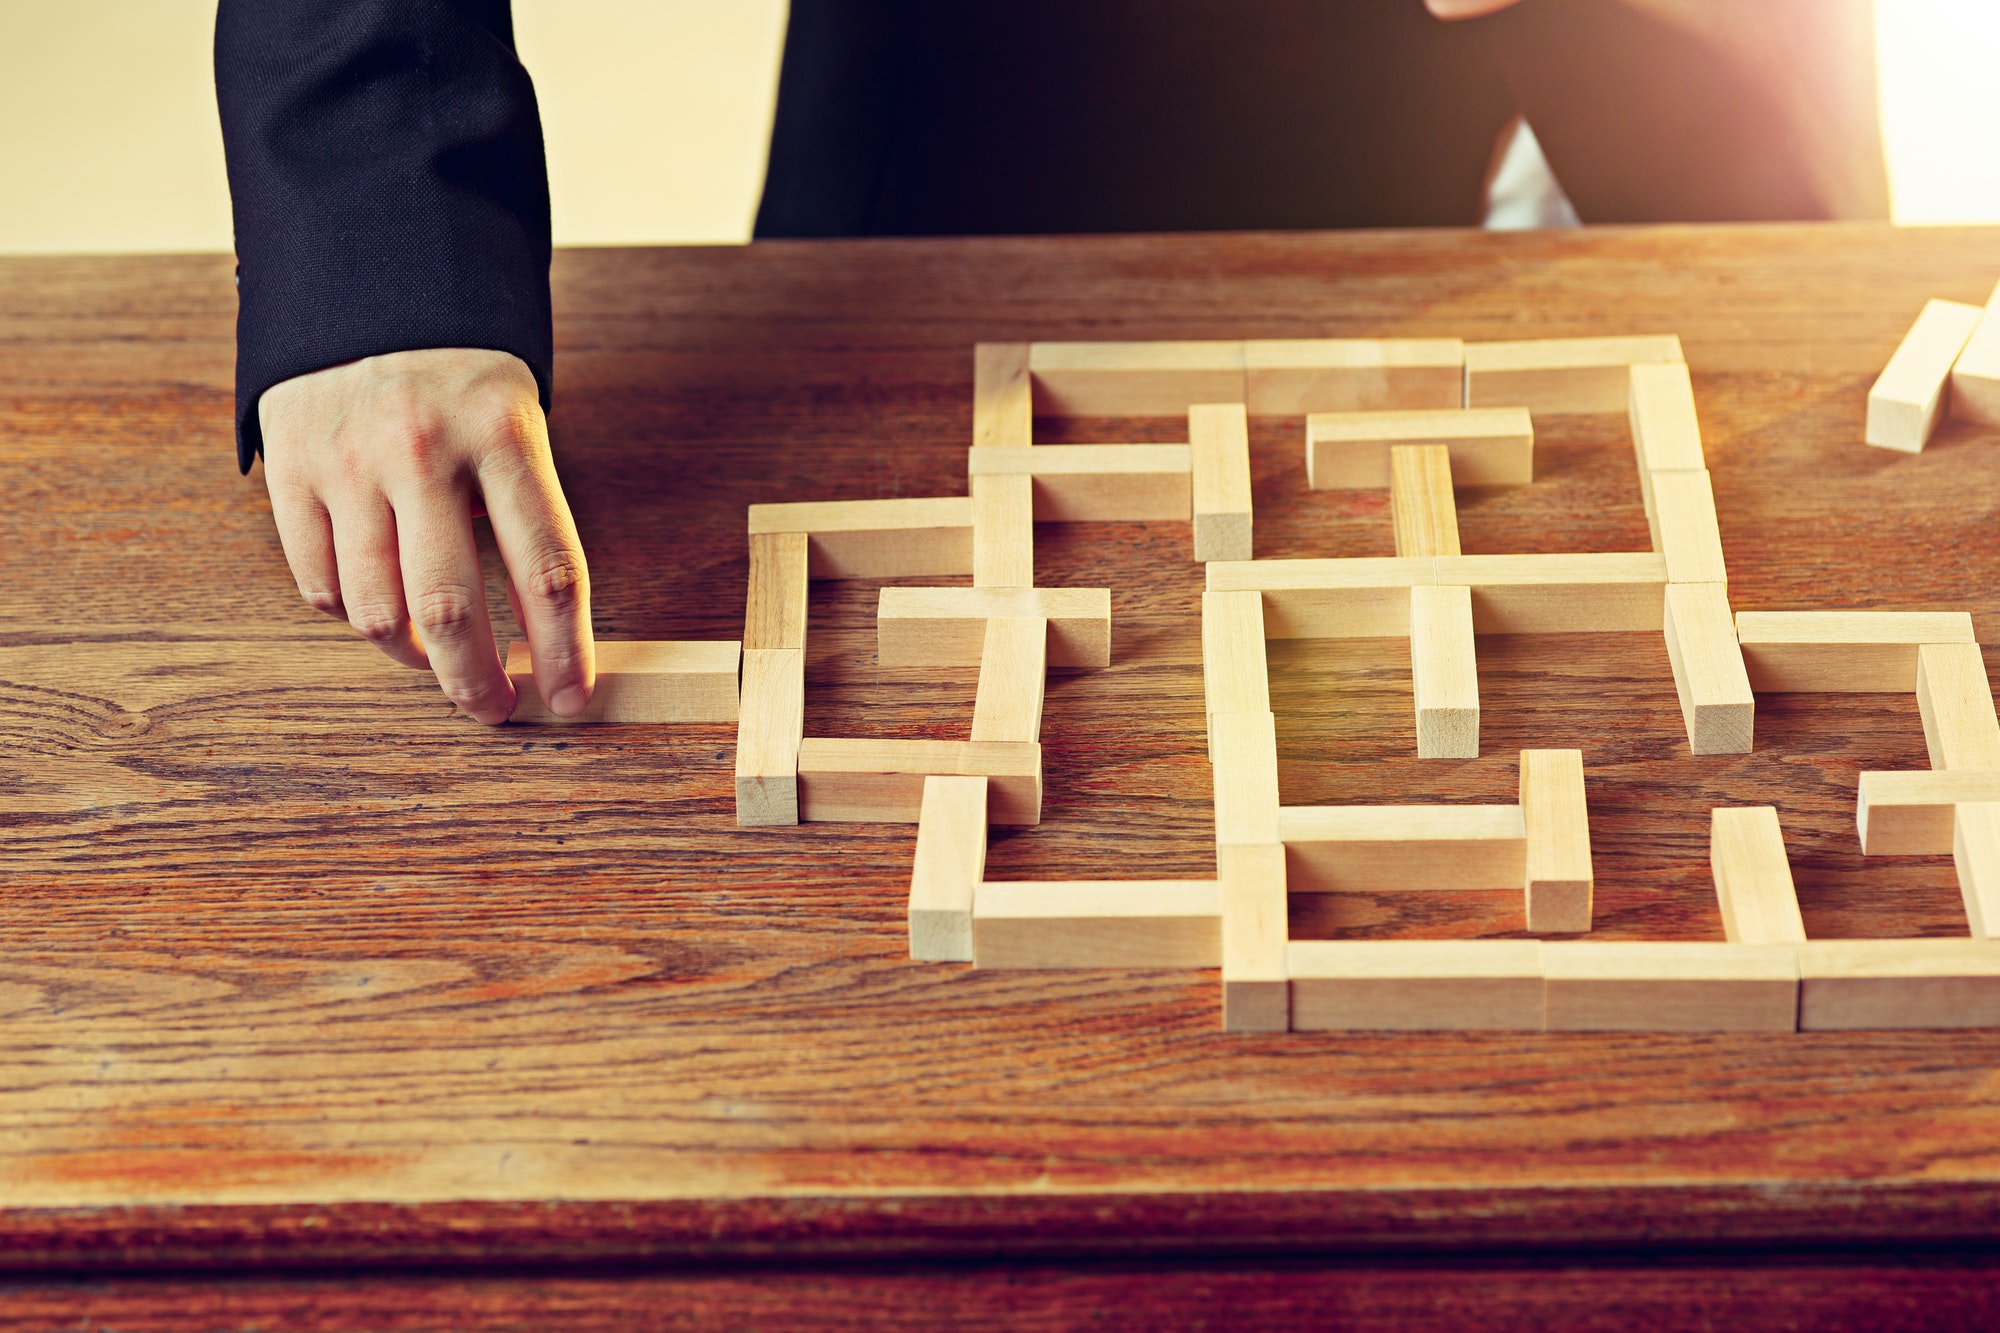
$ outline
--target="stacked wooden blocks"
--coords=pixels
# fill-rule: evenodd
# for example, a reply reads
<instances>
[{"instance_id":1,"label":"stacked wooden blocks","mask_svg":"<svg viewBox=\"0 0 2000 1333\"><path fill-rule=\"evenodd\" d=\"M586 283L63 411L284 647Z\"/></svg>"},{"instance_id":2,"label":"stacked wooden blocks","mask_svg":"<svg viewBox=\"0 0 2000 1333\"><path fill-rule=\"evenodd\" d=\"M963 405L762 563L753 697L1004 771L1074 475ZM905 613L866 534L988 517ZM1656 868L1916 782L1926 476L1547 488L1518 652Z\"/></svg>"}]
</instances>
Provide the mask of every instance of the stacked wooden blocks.
<instances>
[{"instance_id":1,"label":"stacked wooden blocks","mask_svg":"<svg viewBox=\"0 0 2000 1333\"><path fill-rule=\"evenodd\" d=\"M1936 298L1927 303L1868 393L1865 438L1870 445L1911 453L1922 451L1943 416L2000 427L2000 285L1996 287L1985 308Z\"/></svg>"}]
</instances>

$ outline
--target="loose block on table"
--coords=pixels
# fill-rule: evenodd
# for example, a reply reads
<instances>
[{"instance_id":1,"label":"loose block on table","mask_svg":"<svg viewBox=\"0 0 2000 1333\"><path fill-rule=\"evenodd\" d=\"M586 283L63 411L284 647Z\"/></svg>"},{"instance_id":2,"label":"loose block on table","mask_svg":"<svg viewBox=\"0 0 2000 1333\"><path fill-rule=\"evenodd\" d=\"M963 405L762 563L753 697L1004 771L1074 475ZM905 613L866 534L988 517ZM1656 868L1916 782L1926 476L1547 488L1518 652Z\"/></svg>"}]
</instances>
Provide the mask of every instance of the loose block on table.
<instances>
[{"instance_id":1,"label":"loose block on table","mask_svg":"<svg viewBox=\"0 0 2000 1333\"><path fill-rule=\"evenodd\" d=\"M970 496L757 504L749 506L749 530L752 535L771 533L805 533L809 540L809 568L813 578L844 579L955 575L972 573L973 513Z\"/></svg>"},{"instance_id":2,"label":"loose block on table","mask_svg":"<svg viewBox=\"0 0 2000 1333\"><path fill-rule=\"evenodd\" d=\"M1462 407L1463 393L1463 343L1455 338L1416 339L1336 339L1248 340L1243 347L1248 410L1257 415L1293 416L1315 412Z\"/></svg>"},{"instance_id":3,"label":"loose block on table","mask_svg":"<svg viewBox=\"0 0 2000 1333\"><path fill-rule=\"evenodd\" d=\"M1046 673L1047 621L1037 617L998 617L987 620L971 729L972 741L1030 742L1039 740Z\"/></svg>"},{"instance_id":4,"label":"loose block on table","mask_svg":"<svg viewBox=\"0 0 2000 1333\"><path fill-rule=\"evenodd\" d=\"M1030 476L1034 518L1038 521L1189 521L1191 513L1191 446L1176 444L1086 444L1004 448L976 447L969 451L970 476Z\"/></svg>"},{"instance_id":5,"label":"loose block on table","mask_svg":"<svg viewBox=\"0 0 2000 1333\"><path fill-rule=\"evenodd\" d=\"M1868 393L1865 438L1870 445L1911 453L1922 451L1944 410L1954 365L1984 313L1977 306L1936 299L1928 301Z\"/></svg>"},{"instance_id":6,"label":"loose block on table","mask_svg":"<svg viewBox=\"0 0 2000 1333\"><path fill-rule=\"evenodd\" d=\"M986 882L979 886L973 909L974 964L981 968L1213 968L1221 964L1221 893L1215 881Z\"/></svg>"},{"instance_id":7,"label":"loose block on table","mask_svg":"<svg viewBox=\"0 0 2000 1333\"><path fill-rule=\"evenodd\" d=\"M1296 941L1288 946L1292 993L1292 1026L1296 1030L1536 1030L1543 1028L1544 986L1538 942L1530 940L1361 941Z\"/></svg>"},{"instance_id":8,"label":"loose block on table","mask_svg":"<svg viewBox=\"0 0 2000 1333\"><path fill-rule=\"evenodd\" d=\"M984 652L986 621L999 617L1036 617L1048 621L1048 666L1100 670L1110 665L1110 594L1108 589L1048 588L883 587L879 592L877 624L878 660L882 666L977 666Z\"/></svg>"},{"instance_id":9,"label":"loose block on table","mask_svg":"<svg viewBox=\"0 0 2000 1333\"><path fill-rule=\"evenodd\" d=\"M1725 585L1718 583L1670 583L1665 590L1664 636L1691 752L1700 755L1750 752L1753 746L1755 698L1736 636Z\"/></svg>"},{"instance_id":10,"label":"loose block on table","mask_svg":"<svg viewBox=\"0 0 2000 1333\"><path fill-rule=\"evenodd\" d=\"M973 961L973 913L976 890L983 876L987 844L988 779L983 776L932 775L924 778L908 904L909 956L920 961Z\"/></svg>"},{"instance_id":11,"label":"loose block on table","mask_svg":"<svg viewBox=\"0 0 2000 1333\"><path fill-rule=\"evenodd\" d=\"M1993 698L1981 648L1976 643L1925 644L1918 648L1916 691L1930 762L1935 770L2000 770L2000 719L1996 719Z\"/></svg>"},{"instance_id":12,"label":"loose block on table","mask_svg":"<svg viewBox=\"0 0 2000 1333\"><path fill-rule=\"evenodd\" d=\"M1971 615L1964 612L1793 612L1743 611L1736 614L1736 632L1753 689L1760 692L1907 692L1915 689L1918 649L1924 643L1974 643Z\"/></svg>"},{"instance_id":13,"label":"loose block on table","mask_svg":"<svg viewBox=\"0 0 2000 1333\"><path fill-rule=\"evenodd\" d=\"M2000 1026L2000 946L1984 940L1913 938L1909 939L1812 941L1796 947L1800 975L1799 1030L1932 1029Z\"/></svg>"},{"instance_id":14,"label":"loose block on table","mask_svg":"<svg viewBox=\"0 0 2000 1333\"><path fill-rule=\"evenodd\" d=\"M1803 943L1806 937L1777 814L1774 807L1718 807L1711 811L1711 868L1726 939L1733 943L1769 945Z\"/></svg>"},{"instance_id":15,"label":"loose block on table","mask_svg":"<svg viewBox=\"0 0 2000 1333\"><path fill-rule=\"evenodd\" d=\"M1545 1021L1548 1031L1793 1031L1797 1028L1799 973L1793 947L1699 942L1564 941L1541 945L1541 960L1545 983Z\"/></svg>"},{"instance_id":16,"label":"loose block on table","mask_svg":"<svg viewBox=\"0 0 2000 1333\"><path fill-rule=\"evenodd\" d=\"M1535 414L1612 413L1629 410L1629 367L1636 364L1685 361L1676 335L1641 335L1616 337L1547 339L1465 343L1467 407L1518 405Z\"/></svg>"},{"instance_id":17,"label":"loose block on table","mask_svg":"<svg viewBox=\"0 0 2000 1333\"><path fill-rule=\"evenodd\" d=\"M1306 455L1308 485L1314 488L1386 488L1391 484L1390 449L1396 445L1435 444L1448 450L1453 480L1460 486L1523 485L1533 481L1533 427L1527 410L1516 408L1320 413L1307 416Z\"/></svg>"},{"instance_id":18,"label":"loose block on table","mask_svg":"<svg viewBox=\"0 0 2000 1333\"><path fill-rule=\"evenodd\" d=\"M1520 756L1519 792L1524 832L1526 928L1535 932L1582 933L1592 926L1594 878L1581 751L1575 750L1523 750Z\"/></svg>"},{"instance_id":19,"label":"loose block on table","mask_svg":"<svg viewBox=\"0 0 2000 1333\"><path fill-rule=\"evenodd\" d=\"M797 761L803 729L804 674L803 649L751 649L744 652L741 701L734 769L736 814L738 825L790 825L799 822Z\"/></svg>"},{"instance_id":20,"label":"loose block on table","mask_svg":"<svg viewBox=\"0 0 2000 1333\"><path fill-rule=\"evenodd\" d=\"M1417 748L1420 758L1476 758L1479 750L1480 704L1470 588L1462 586L1418 586L1410 589L1411 653Z\"/></svg>"},{"instance_id":21,"label":"loose block on table","mask_svg":"<svg viewBox=\"0 0 2000 1333\"><path fill-rule=\"evenodd\" d=\"M1041 746L1037 743L984 742L910 739L806 738L800 742L797 756L799 819L810 822L919 822L926 776L987 776L990 824L1015 826L1039 824L1041 797Z\"/></svg>"},{"instance_id":22,"label":"loose block on table","mask_svg":"<svg viewBox=\"0 0 2000 1333\"><path fill-rule=\"evenodd\" d=\"M1996 285L1977 325L1953 366L1948 394L1950 416L1987 425L2000 425L2000 285Z\"/></svg>"},{"instance_id":23,"label":"loose block on table","mask_svg":"<svg viewBox=\"0 0 2000 1333\"><path fill-rule=\"evenodd\" d=\"M1442 445L1399 445L1391 448L1391 512L1397 556L1405 558L1461 554L1449 451Z\"/></svg>"},{"instance_id":24,"label":"loose block on table","mask_svg":"<svg viewBox=\"0 0 2000 1333\"><path fill-rule=\"evenodd\" d=\"M1223 1026L1228 1031L1285 1031L1289 1026L1290 993L1287 974L1288 905L1284 849L1279 843L1222 845L1216 847L1221 915Z\"/></svg>"},{"instance_id":25,"label":"loose block on table","mask_svg":"<svg viewBox=\"0 0 2000 1333\"><path fill-rule=\"evenodd\" d=\"M1857 825L1864 855L1948 855L1953 849L1953 806L1963 803L2000 802L2000 772L1972 770L1935 771L1861 772L1857 786Z\"/></svg>"},{"instance_id":26,"label":"loose block on table","mask_svg":"<svg viewBox=\"0 0 2000 1333\"><path fill-rule=\"evenodd\" d=\"M1247 417L1242 403L1191 405L1188 411L1191 460L1194 557L1198 562L1252 559L1253 522Z\"/></svg>"},{"instance_id":27,"label":"loose block on table","mask_svg":"<svg viewBox=\"0 0 2000 1333\"><path fill-rule=\"evenodd\" d=\"M1031 345L1030 363L1037 414L1062 416L1183 416L1192 403L1244 402L1244 351L1240 341L1154 342L1038 342Z\"/></svg>"},{"instance_id":28,"label":"loose block on table","mask_svg":"<svg viewBox=\"0 0 2000 1333\"><path fill-rule=\"evenodd\" d=\"M1353 806L1281 807L1278 819L1279 839L1286 844L1289 892L1369 892L1519 888L1524 882L1526 830L1519 805Z\"/></svg>"},{"instance_id":29,"label":"loose block on table","mask_svg":"<svg viewBox=\"0 0 2000 1333\"><path fill-rule=\"evenodd\" d=\"M548 711L534 681L530 645L519 640L509 644L505 670L518 692L512 722L548 724L605 723L692 723L736 721L738 714L738 675L742 647L735 641L669 641L639 642L597 640L595 647L597 684L582 714L564 719Z\"/></svg>"}]
</instances>

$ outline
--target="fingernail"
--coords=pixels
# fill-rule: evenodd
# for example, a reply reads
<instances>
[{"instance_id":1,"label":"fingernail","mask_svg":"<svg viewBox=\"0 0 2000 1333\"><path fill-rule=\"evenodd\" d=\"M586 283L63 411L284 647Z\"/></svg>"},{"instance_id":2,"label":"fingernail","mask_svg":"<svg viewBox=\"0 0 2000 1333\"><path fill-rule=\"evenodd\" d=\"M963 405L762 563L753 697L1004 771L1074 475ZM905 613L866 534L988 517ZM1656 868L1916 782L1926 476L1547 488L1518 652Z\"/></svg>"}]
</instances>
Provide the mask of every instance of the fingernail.
<instances>
[{"instance_id":1,"label":"fingernail","mask_svg":"<svg viewBox=\"0 0 2000 1333\"><path fill-rule=\"evenodd\" d=\"M550 701L551 711L560 716L568 717L577 715L583 710L587 702L586 695L580 686L571 685L558 690Z\"/></svg>"}]
</instances>

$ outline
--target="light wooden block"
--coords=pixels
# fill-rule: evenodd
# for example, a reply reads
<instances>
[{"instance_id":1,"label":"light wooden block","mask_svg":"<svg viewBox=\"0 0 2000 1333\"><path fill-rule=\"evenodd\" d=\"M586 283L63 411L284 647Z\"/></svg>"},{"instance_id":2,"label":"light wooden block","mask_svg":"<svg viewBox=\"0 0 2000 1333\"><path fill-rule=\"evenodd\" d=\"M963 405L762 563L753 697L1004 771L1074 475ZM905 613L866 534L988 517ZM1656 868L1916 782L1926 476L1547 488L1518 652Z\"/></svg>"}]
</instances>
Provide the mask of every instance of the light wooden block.
<instances>
[{"instance_id":1,"label":"light wooden block","mask_svg":"<svg viewBox=\"0 0 2000 1333\"><path fill-rule=\"evenodd\" d=\"M1462 406L1463 343L1455 338L1428 339L1332 339L1250 340L1243 345L1248 409L1259 416L1293 416L1316 412L1443 408Z\"/></svg>"},{"instance_id":2,"label":"light wooden block","mask_svg":"<svg viewBox=\"0 0 2000 1333\"><path fill-rule=\"evenodd\" d=\"M1202 624L1203 668L1206 714L1211 718L1218 713L1270 713L1262 596L1255 591L1204 592Z\"/></svg>"},{"instance_id":3,"label":"light wooden block","mask_svg":"<svg viewBox=\"0 0 2000 1333\"><path fill-rule=\"evenodd\" d=\"M1534 414L1613 413L1628 410L1630 365L1685 361L1679 340L1675 335L1645 335L1624 337L1549 339L1465 343L1465 405L1470 408L1516 404Z\"/></svg>"},{"instance_id":4,"label":"light wooden block","mask_svg":"<svg viewBox=\"0 0 2000 1333\"><path fill-rule=\"evenodd\" d=\"M1391 448L1391 510L1397 556L1404 558L1461 554L1449 452L1443 445L1399 445Z\"/></svg>"},{"instance_id":5,"label":"light wooden block","mask_svg":"<svg viewBox=\"0 0 2000 1333\"><path fill-rule=\"evenodd\" d=\"M809 565L807 536L802 533L769 533L750 536L748 591L743 648L750 649L804 649L807 629Z\"/></svg>"},{"instance_id":6,"label":"light wooden block","mask_svg":"<svg viewBox=\"0 0 2000 1333\"><path fill-rule=\"evenodd\" d=\"M1418 757L1423 758L1477 758L1479 748L1480 711L1471 596L1469 587L1421 586L1410 588L1411 654Z\"/></svg>"},{"instance_id":7,"label":"light wooden block","mask_svg":"<svg viewBox=\"0 0 2000 1333\"><path fill-rule=\"evenodd\" d=\"M1432 558L1313 559L1213 562L1206 566L1207 588L1216 591L1258 591L1263 598L1267 638L1407 637L1410 631L1408 588L1438 583L1436 561Z\"/></svg>"},{"instance_id":8,"label":"light wooden block","mask_svg":"<svg viewBox=\"0 0 2000 1333\"><path fill-rule=\"evenodd\" d=\"M1193 403L1244 402L1243 343L1233 341L1152 342L1038 342L1031 345L1030 362L1037 413L1052 416L1182 416Z\"/></svg>"},{"instance_id":9,"label":"light wooden block","mask_svg":"<svg viewBox=\"0 0 2000 1333\"><path fill-rule=\"evenodd\" d=\"M1191 405L1189 409L1194 557L1199 562L1252 559L1252 495L1246 411L1242 403Z\"/></svg>"},{"instance_id":10,"label":"light wooden block","mask_svg":"<svg viewBox=\"0 0 2000 1333\"><path fill-rule=\"evenodd\" d=\"M1930 762L1935 770L2000 770L2000 719L1996 719L1993 698L1981 648L1976 644L1925 644L1919 647L1916 691Z\"/></svg>"},{"instance_id":11,"label":"light wooden block","mask_svg":"<svg viewBox=\"0 0 2000 1333\"><path fill-rule=\"evenodd\" d=\"M1763 945L1802 944L1806 936L1775 807L1757 807L1718 807L1711 814L1711 869L1726 939L1732 943Z\"/></svg>"},{"instance_id":12,"label":"light wooden block","mask_svg":"<svg viewBox=\"0 0 2000 1333\"><path fill-rule=\"evenodd\" d=\"M1543 1025L1544 989L1538 942L1529 940L1416 941L1372 940L1364 941L1296 941L1288 946L1292 996L1292 1025L1295 1030L1540 1030Z\"/></svg>"},{"instance_id":13,"label":"light wooden block","mask_svg":"<svg viewBox=\"0 0 2000 1333\"><path fill-rule=\"evenodd\" d=\"M2000 934L2000 802L1963 803L1954 807L1953 858L1972 937L1985 941Z\"/></svg>"},{"instance_id":14,"label":"light wooden block","mask_svg":"<svg viewBox=\"0 0 2000 1333\"><path fill-rule=\"evenodd\" d=\"M1870 445L1911 453L1922 451L1945 408L1953 368L1983 315L1981 308L1957 302L1935 299L1928 301L1868 394L1865 440Z\"/></svg>"},{"instance_id":15,"label":"light wooden block","mask_svg":"<svg viewBox=\"0 0 2000 1333\"><path fill-rule=\"evenodd\" d=\"M742 826L791 825L799 822L797 762L803 731L804 687L804 653L802 649L745 649L734 769L737 823Z\"/></svg>"},{"instance_id":16,"label":"light wooden block","mask_svg":"<svg viewBox=\"0 0 2000 1333\"><path fill-rule=\"evenodd\" d=\"M1663 557L1654 553L1567 553L1439 557L1435 575L1437 583L1471 586L1475 630L1479 633L1561 633L1663 630L1663 593L1668 575Z\"/></svg>"},{"instance_id":17,"label":"light wooden block","mask_svg":"<svg viewBox=\"0 0 2000 1333\"><path fill-rule=\"evenodd\" d=\"M1799 1024L1800 1031L1876 1029L1944 1029L2000 1026L2000 946L1985 940L1914 938L1910 939L1813 941L1796 948L1801 981Z\"/></svg>"},{"instance_id":18,"label":"light wooden block","mask_svg":"<svg viewBox=\"0 0 2000 1333\"><path fill-rule=\"evenodd\" d=\"M1034 575L1033 480L1027 475L977 476L969 481L973 515L973 582L976 587L1033 587Z\"/></svg>"},{"instance_id":19,"label":"light wooden block","mask_svg":"<svg viewBox=\"0 0 2000 1333\"><path fill-rule=\"evenodd\" d=\"M1335 413L1317 413L1307 416L1306 463L1310 488L1386 488L1391 484L1390 449L1395 445L1436 444L1448 450L1453 480L1462 486L1523 485L1533 481L1533 430L1529 412L1520 408L1503 408Z\"/></svg>"},{"instance_id":20,"label":"light wooden block","mask_svg":"<svg viewBox=\"0 0 2000 1333\"><path fill-rule=\"evenodd\" d=\"M983 776L930 776L924 778L908 906L909 956L922 961L973 962L973 914L976 890L984 874L987 840L988 779Z\"/></svg>"},{"instance_id":21,"label":"light wooden block","mask_svg":"<svg viewBox=\"0 0 2000 1333\"><path fill-rule=\"evenodd\" d=\"M812 578L841 579L958 575L972 573L973 514L970 496L760 504L748 506L750 534L805 533L809 540L809 565Z\"/></svg>"},{"instance_id":22,"label":"light wooden block","mask_svg":"<svg viewBox=\"0 0 2000 1333\"><path fill-rule=\"evenodd\" d=\"M1719 532L1709 472L1654 473L1651 483L1659 550L1665 559L1670 583L1726 584L1727 571Z\"/></svg>"},{"instance_id":23,"label":"light wooden block","mask_svg":"<svg viewBox=\"0 0 2000 1333\"><path fill-rule=\"evenodd\" d=\"M1545 1020L1548 1031L1793 1031L1797 1027L1799 975L1793 947L1699 942L1574 942L1543 943L1540 956L1546 981Z\"/></svg>"},{"instance_id":24,"label":"light wooden block","mask_svg":"<svg viewBox=\"0 0 2000 1333\"><path fill-rule=\"evenodd\" d=\"M1930 643L1974 643L1971 615L1964 612L1741 612L1736 615L1737 635L1753 690L1760 692L1906 692L1914 689L1919 645Z\"/></svg>"},{"instance_id":25,"label":"light wooden block","mask_svg":"<svg viewBox=\"0 0 2000 1333\"><path fill-rule=\"evenodd\" d=\"M1548 933L1581 933L1592 929L1594 878L1581 751L1575 750L1523 750L1520 756L1519 792L1524 831L1526 929Z\"/></svg>"},{"instance_id":26,"label":"light wooden block","mask_svg":"<svg viewBox=\"0 0 2000 1333\"><path fill-rule=\"evenodd\" d=\"M1521 807L1464 805L1281 807L1277 830L1287 849L1288 886L1291 892L1365 892L1518 888L1524 882L1526 834Z\"/></svg>"},{"instance_id":27,"label":"light wooden block","mask_svg":"<svg viewBox=\"0 0 2000 1333\"><path fill-rule=\"evenodd\" d=\"M1953 850L1953 806L1964 803L2000 802L2000 773L1976 770L1936 771L1864 772L1859 775L1857 798L1857 825L1864 855L1947 855Z\"/></svg>"},{"instance_id":28,"label":"light wooden block","mask_svg":"<svg viewBox=\"0 0 2000 1333\"><path fill-rule=\"evenodd\" d=\"M1188 521L1191 514L1191 447L1177 444L1089 444L1004 448L974 448L968 451L970 476L1030 476L1035 520L1048 522L1087 521Z\"/></svg>"},{"instance_id":29,"label":"light wooden block","mask_svg":"<svg viewBox=\"0 0 2000 1333\"><path fill-rule=\"evenodd\" d=\"M918 822L927 775L988 777L988 823L1020 827L1039 823L1041 799L1041 747L1036 743L979 742L917 739L858 739L805 737L798 746L798 795L800 820L811 822Z\"/></svg>"},{"instance_id":30,"label":"light wooden block","mask_svg":"<svg viewBox=\"0 0 2000 1333\"><path fill-rule=\"evenodd\" d=\"M1040 618L1048 621L1048 666L1089 670L1102 669L1110 665L1110 594L1108 589L1043 588L947 588L883 587L878 600L878 662L884 667L977 666L984 651L986 622L995 618Z\"/></svg>"},{"instance_id":31,"label":"light wooden block","mask_svg":"<svg viewBox=\"0 0 2000 1333\"><path fill-rule=\"evenodd\" d=\"M1030 347L1027 343L982 344L975 345L973 447L1024 447L1032 445L1032 384L1030 372Z\"/></svg>"},{"instance_id":32,"label":"light wooden block","mask_svg":"<svg viewBox=\"0 0 2000 1333\"><path fill-rule=\"evenodd\" d=\"M1683 362L1638 363L1629 368L1630 382L1628 412L1644 506L1654 550L1663 550L1653 494L1653 474L1660 472L1699 472L1706 468L1689 371Z\"/></svg>"},{"instance_id":33,"label":"light wooden block","mask_svg":"<svg viewBox=\"0 0 2000 1333\"><path fill-rule=\"evenodd\" d=\"M1223 1026L1226 1031L1285 1031L1289 1027L1290 997L1286 953L1288 921L1284 850L1280 844L1219 845L1216 850L1221 911Z\"/></svg>"},{"instance_id":34,"label":"light wooden block","mask_svg":"<svg viewBox=\"0 0 2000 1333\"><path fill-rule=\"evenodd\" d=\"M972 741L1031 742L1039 740L1046 673L1047 622L1039 618L996 617L987 621L971 730Z\"/></svg>"},{"instance_id":35,"label":"light wooden block","mask_svg":"<svg viewBox=\"0 0 2000 1333\"><path fill-rule=\"evenodd\" d=\"M1953 366L1949 392L1950 414L1956 418L1988 425L2000 425L2000 285L1996 285L1979 322Z\"/></svg>"},{"instance_id":36,"label":"light wooden block","mask_svg":"<svg viewBox=\"0 0 2000 1333\"><path fill-rule=\"evenodd\" d=\"M518 694L511 721L524 724L636 723L721 723L738 719L738 676L742 645L735 641L673 641L631 642L598 640L595 645L596 678L594 692L580 716L561 718L548 710L534 681L529 643L510 642L505 669Z\"/></svg>"},{"instance_id":37,"label":"light wooden block","mask_svg":"<svg viewBox=\"0 0 2000 1333\"><path fill-rule=\"evenodd\" d=\"M973 908L974 965L989 969L1112 968L1212 968L1221 965L1221 893L1214 881L1084 881L1031 883L991 882L980 884Z\"/></svg>"},{"instance_id":38,"label":"light wooden block","mask_svg":"<svg viewBox=\"0 0 2000 1333\"><path fill-rule=\"evenodd\" d=\"M1749 753L1753 747L1755 699L1736 636L1725 585L1717 583L1669 583L1664 594L1664 635L1690 748L1697 755Z\"/></svg>"},{"instance_id":39,"label":"light wooden block","mask_svg":"<svg viewBox=\"0 0 2000 1333\"><path fill-rule=\"evenodd\" d=\"M1267 845L1279 842L1279 798L1274 717L1270 712L1256 713L1217 713L1210 720L1211 758L1217 845Z\"/></svg>"}]
</instances>

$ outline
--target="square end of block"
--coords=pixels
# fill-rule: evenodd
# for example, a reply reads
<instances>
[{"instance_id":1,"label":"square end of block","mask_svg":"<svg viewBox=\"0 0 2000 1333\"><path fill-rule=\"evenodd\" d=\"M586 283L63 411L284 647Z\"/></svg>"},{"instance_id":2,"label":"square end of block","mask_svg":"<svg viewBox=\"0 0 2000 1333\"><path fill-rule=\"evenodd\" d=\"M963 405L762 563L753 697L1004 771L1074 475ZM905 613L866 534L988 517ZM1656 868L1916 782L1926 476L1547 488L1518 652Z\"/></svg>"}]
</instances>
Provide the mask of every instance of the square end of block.
<instances>
[{"instance_id":1,"label":"square end of block","mask_svg":"<svg viewBox=\"0 0 2000 1333\"><path fill-rule=\"evenodd\" d=\"M797 778L795 774L767 776L738 775L736 779L736 806L737 822L740 827L797 825L800 821Z\"/></svg>"},{"instance_id":2,"label":"square end of block","mask_svg":"<svg viewBox=\"0 0 2000 1333\"><path fill-rule=\"evenodd\" d=\"M971 963L974 959L972 917L968 912L914 910L909 913L909 955L914 961Z\"/></svg>"},{"instance_id":3,"label":"square end of block","mask_svg":"<svg viewBox=\"0 0 2000 1333\"><path fill-rule=\"evenodd\" d=\"M1593 900L1593 880L1575 881L1533 881L1527 886L1526 927L1531 932L1558 934L1579 934L1592 930Z\"/></svg>"},{"instance_id":4,"label":"square end of block","mask_svg":"<svg viewBox=\"0 0 2000 1333\"><path fill-rule=\"evenodd\" d=\"M1247 513L1196 513L1193 519L1194 557L1197 562L1252 560L1252 516Z\"/></svg>"},{"instance_id":5,"label":"square end of block","mask_svg":"<svg viewBox=\"0 0 2000 1333\"><path fill-rule=\"evenodd\" d=\"M1286 1032L1290 1025L1290 986L1286 980L1225 980L1223 984L1223 1028L1231 1032Z\"/></svg>"}]
</instances>

